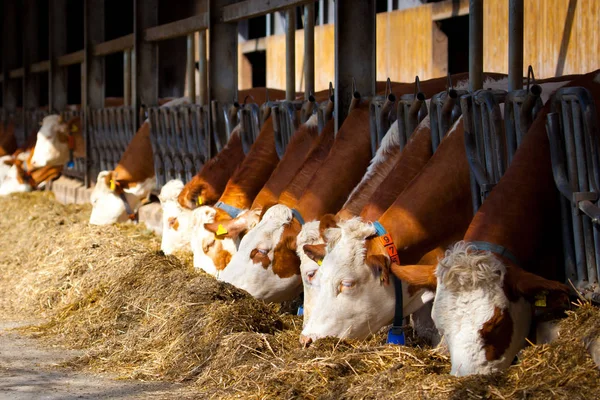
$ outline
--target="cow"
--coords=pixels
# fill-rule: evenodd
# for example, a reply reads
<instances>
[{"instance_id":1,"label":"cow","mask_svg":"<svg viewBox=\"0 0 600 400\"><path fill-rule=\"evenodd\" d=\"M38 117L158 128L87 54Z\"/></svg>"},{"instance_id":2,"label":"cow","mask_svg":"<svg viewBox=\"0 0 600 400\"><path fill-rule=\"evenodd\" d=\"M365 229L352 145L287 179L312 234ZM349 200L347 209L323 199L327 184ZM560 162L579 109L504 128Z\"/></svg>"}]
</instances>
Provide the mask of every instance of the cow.
<instances>
[{"instance_id":1,"label":"cow","mask_svg":"<svg viewBox=\"0 0 600 400\"><path fill-rule=\"evenodd\" d=\"M460 375L493 373L509 366L517 352L523 347L531 322L532 309L535 303L545 308L564 307L570 289L555 279L564 279L560 270L560 207L552 172L548 139L545 130L546 115L551 105L546 104L535 120L516 153L511 164L498 184L492 191L475 216L462 240L448 250L440 261L426 267L406 266L392 266L393 273L411 285L436 290L432 316L437 327L445 336L452 361L451 374ZM585 86L596 100L596 111L600 113L600 72L596 71L573 80L568 86Z\"/></svg>"},{"instance_id":2,"label":"cow","mask_svg":"<svg viewBox=\"0 0 600 400\"><path fill-rule=\"evenodd\" d=\"M245 156L240 135L240 126L238 125L232 132L227 144L216 156L209 160L195 176L184 186L180 180L169 181L162 189L159 198L161 203L163 223L161 250L166 254L170 254L174 251L180 249L190 250L192 208L204 205L213 205L219 198L223 192L228 181Z\"/></svg>"}]
</instances>

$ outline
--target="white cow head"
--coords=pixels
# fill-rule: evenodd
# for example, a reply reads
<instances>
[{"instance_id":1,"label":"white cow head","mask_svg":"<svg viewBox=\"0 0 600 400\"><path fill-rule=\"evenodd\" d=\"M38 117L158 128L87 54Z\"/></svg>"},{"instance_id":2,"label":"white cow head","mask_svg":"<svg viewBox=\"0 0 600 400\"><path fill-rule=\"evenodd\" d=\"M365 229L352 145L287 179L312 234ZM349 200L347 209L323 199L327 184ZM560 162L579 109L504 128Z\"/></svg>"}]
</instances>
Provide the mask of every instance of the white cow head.
<instances>
[{"instance_id":1,"label":"white cow head","mask_svg":"<svg viewBox=\"0 0 600 400\"><path fill-rule=\"evenodd\" d=\"M171 180L164 185L160 192L159 199L161 203L163 224L161 246L161 250L166 254L171 254L175 251L181 249L191 251L190 241L191 239L192 211L181 207L177 201L178 197L184 186L183 182L179 180Z\"/></svg>"},{"instance_id":2,"label":"white cow head","mask_svg":"<svg viewBox=\"0 0 600 400\"><path fill-rule=\"evenodd\" d=\"M273 263L277 246L287 225L293 220L291 209L283 205L274 205L266 210L261 221L242 238L237 253L233 255L227 267L219 274L219 278L249 292L253 296L266 301L277 302L294 299L302 290L301 278L297 273L295 266L289 263Z\"/></svg>"},{"instance_id":3,"label":"white cow head","mask_svg":"<svg viewBox=\"0 0 600 400\"><path fill-rule=\"evenodd\" d=\"M214 233L205 228L205 224L209 224L214 222L217 212L215 208L208 206L201 206L192 211L191 230L191 246L193 253L193 264L196 269L201 269L215 277L229 260L230 254L236 252L236 245L232 239L226 238L218 239Z\"/></svg>"},{"instance_id":4,"label":"white cow head","mask_svg":"<svg viewBox=\"0 0 600 400\"><path fill-rule=\"evenodd\" d=\"M91 195L92 211L90 217L90 224L95 225L108 225L120 222L125 222L129 220L129 216L124 203L117 190L122 190L129 205L134 213L138 210L142 199L147 198L157 182L155 177L149 178L143 182L139 183L134 187L130 188L113 190L109 181L107 184L107 178L110 182L111 171L103 171L99 173L96 184Z\"/></svg>"},{"instance_id":5,"label":"white cow head","mask_svg":"<svg viewBox=\"0 0 600 400\"><path fill-rule=\"evenodd\" d=\"M452 362L451 373L459 376L491 373L508 367L519 350L523 347L530 325L532 305L536 295L544 293L550 303L551 296L560 303L568 291L567 287L557 282L548 280L514 266L506 264L489 251L478 251L465 242L460 242L447 252L435 270L416 266L403 266L399 268L399 275L407 282L416 285L432 280L435 271L437 286L432 315L435 324L447 343Z\"/></svg>"},{"instance_id":6,"label":"white cow head","mask_svg":"<svg viewBox=\"0 0 600 400\"><path fill-rule=\"evenodd\" d=\"M0 196L8 195L12 193L27 192L31 191L32 189L31 185L27 181L23 179L22 160L15 160L13 165L8 168L4 177L0 185Z\"/></svg>"},{"instance_id":7,"label":"white cow head","mask_svg":"<svg viewBox=\"0 0 600 400\"><path fill-rule=\"evenodd\" d=\"M297 253L300 260L300 268L303 286L304 296L303 306L304 314L303 324L308 319L315 304L316 296L318 292L318 288L316 280L317 271L321 263L322 256L320 255L321 250L324 254L324 241L321 235L319 227L320 221L312 221L305 224L302 229L297 238ZM315 255L319 252L319 256Z\"/></svg>"},{"instance_id":8,"label":"white cow head","mask_svg":"<svg viewBox=\"0 0 600 400\"><path fill-rule=\"evenodd\" d=\"M37 139L33 155L31 159L31 163L32 167L39 168L47 166L62 165L67 162L69 158L68 135L68 125L63 121L61 116L57 115L49 115L44 118L41 127L37 134Z\"/></svg>"},{"instance_id":9,"label":"white cow head","mask_svg":"<svg viewBox=\"0 0 600 400\"><path fill-rule=\"evenodd\" d=\"M358 217L339 223L339 228L331 228L325 231L327 242L327 252L311 283L317 289L313 291L314 300L309 300L314 306L305 322L300 341L307 344L318 338L329 336L363 339L390 323L394 316L395 304L396 299L394 285L390 283L390 260L384 250L373 255L367 255L367 239L375 235L375 229L372 224L363 223ZM433 297L433 292L425 293L421 292L409 294L403 284L403 311L406 316L416 311L427 301Z\"/></svg>"}]
</instances>

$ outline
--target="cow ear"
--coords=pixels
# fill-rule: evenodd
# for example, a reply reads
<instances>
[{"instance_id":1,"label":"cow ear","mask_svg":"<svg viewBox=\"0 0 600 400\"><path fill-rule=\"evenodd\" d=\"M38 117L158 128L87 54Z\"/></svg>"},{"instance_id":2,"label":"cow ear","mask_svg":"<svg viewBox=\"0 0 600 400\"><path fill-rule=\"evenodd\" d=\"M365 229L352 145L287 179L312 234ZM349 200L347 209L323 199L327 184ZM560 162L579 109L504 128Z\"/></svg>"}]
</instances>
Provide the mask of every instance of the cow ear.
<instances>
[{"instance_id":1,"label":"cow ear","mask_svg":"<svg viewBox=\"0 0 600 400\"><path fill-rule=\"evenodd\" d=\"M547 294L553 300L553 304L558 307L568 302L569 287L559 282L546 279L540 276L526 271L521 268L509 264L504 280L504 287L506 295L513 301L521 297L533 303L542 298L545 307Z\"/></svg>"},{"instance_id":2,"label":"cow ear","mask_svg":"<svg viewBox=\"0 0 600 400\"><path fill-rule=\"evenodd\" d=\"M300 260L296 252L296 236L289 235L282 238L275 248L273 255L273 271L281 278L285 278L300 274Z\"/></svg>"},{"instance_id":3,"label":"cow ear","mask_svg":"<svg viewBox=\"0 0 600 400\"><path fill-rule=\"evenodd\" d=\"M390 261L389 258L384 255L380 254L376 254L372 255L368 255L365 260L366 264L371 268L374 273L380 274L380 281L384 284L389 284Z\"/></svg>"},{"instance_id":4,"label":"cow ear","mask_svg":"<svg viewBox=\"0 0 600 400\"><path fill-rule=\"evenodd\" d=\"M320 218L319 231L321 237L324 237L324 234L325 230L338 227L337 223L337 219L336 215L332 214L326 214Z\"/></svg>"},{"instance_id":5,"label":"cow ear","mask_svg":"<svg viewBox=\"0 0 600 400\"><path fill-rule=\"evenodd\" d=\"M435 292L437 285L437 278L435 274L436 266L434 265L398 265L394 263L391 266L391 270L395 277L408 284L410 293L414 293L422 289Z\"/></svg>"},{"instance_id":6,"label":"cow ear","mask_svg":"<svg viewBox=\"0 0 600 400\"><path fill-rule=\"evenodd\" d=\"M319 265L321 265L322 261L326 254L326 244L307 244L302 247L304 252L308 257Z\"/></svg>"}]
</instances>

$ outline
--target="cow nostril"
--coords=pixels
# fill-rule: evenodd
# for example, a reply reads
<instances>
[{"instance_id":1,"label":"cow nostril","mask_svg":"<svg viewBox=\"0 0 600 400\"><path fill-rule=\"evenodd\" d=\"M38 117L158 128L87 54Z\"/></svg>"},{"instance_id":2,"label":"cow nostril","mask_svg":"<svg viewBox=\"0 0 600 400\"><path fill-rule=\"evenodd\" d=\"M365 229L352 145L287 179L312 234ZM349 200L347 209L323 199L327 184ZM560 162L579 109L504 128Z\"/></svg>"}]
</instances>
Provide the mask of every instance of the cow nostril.
<instances>
[{"instance_id":1,"label":"cow nostril","mask_svg":"<svg viewBox=\"0 0 600 400\"><path fill-rule=\"evenodd\" d=\"M313 341L311 337L307 336L301 334L300 337L300 342L305 348L309 346L312 342Z\"/></svg>"}]
</instances>

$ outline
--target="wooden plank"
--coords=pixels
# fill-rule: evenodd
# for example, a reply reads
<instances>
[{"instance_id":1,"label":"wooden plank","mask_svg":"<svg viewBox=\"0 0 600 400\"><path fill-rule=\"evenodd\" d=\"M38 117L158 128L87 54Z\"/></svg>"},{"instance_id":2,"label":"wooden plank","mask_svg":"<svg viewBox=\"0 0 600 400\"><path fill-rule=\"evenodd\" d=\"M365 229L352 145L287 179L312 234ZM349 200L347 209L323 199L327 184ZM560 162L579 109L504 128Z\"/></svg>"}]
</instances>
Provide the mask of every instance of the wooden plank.
<instances>
[{"instance_id":1,"label":"wooden plank","mask_svg":"<svg viewBox=\"0 0 600 400\"><path fill-rule=\"evenodd\" d=\"M48 60L44 60L46 61L42 61L35 63L31 64L30 68L30 72L33 73L37 73L46 72L50 70L50 61Z\"/></svg>"},{"instance_id":2,"label":"wooden plank","mask_svg":"<svg viewBox=\"0 0 600 400\"><path fill-rule=\"evenodd\" d=\"M239 44L241 52L244 54L253 52L258 51L266 51L267 47L267 41L265 37L260 37L262 38L248 40Z\"/></svg>"},{"instance_id":3,"label":"wooden plank","mask_svg":"<svg viewBox=\"0 0 600 400\"><path fill-rule=\"evenodd\" d=\"M157 26L145 29L144 40L150 42L165 40L188 35L197 31L208 29L209 22L208 21L208 13L202 13L188 18Z\"/></svg>"},{"instance_id":4,"label":"wooden plank","mask_svg":"<svg viewBox=\"0 0 600 400\"><path fill-rule=\"evenodd\" d=\"M80 50L75 52L63 55L58 58L58 66L62 67L76 64L80 64L84 62L84 58L85 52L84 50Z\"/></svg>"},{"instance_id":5,"label":"wooden plank","mask_svg":"<svg viewBox=\"0 0 600 400\"><path fill-rule=\"evenodd\" d=\"M224 22L235 22L264 15L314 2L316 0L247 0L222 7L220 20Z\"/></svg>"},{"instance_id":6,"label":"wooden plank","mask_svg":"<svg viewBox=\"0 0 600 400\"><path fill-rule=\"evenodd\" d=\"M134 47L134 37L133 33L124 36L97 44L94 46L93 53L94 56L105 56L110 54L122 52L126 50Z\"/></svg>"},{"instance_id":7,"label":"wooden plank","mask_svg":"<svg viewBox=\"0 0 600 400\"><path fill-rule=\"evenodd\" d=\"M24 75L24 68L22 67L11 70L9 73L9 78L13 79L18 78L22 78Z\"/></svg>"},{"instance_id":8,"label":"wooden plank","mask_svg":"<svg viewBox=\"0 0 600 400\"><path fill-rule=\"evenodd\" d=\"M469 15L469 0L447 0L441 2L435 3L431 3L432 11L432 20L436 21L439 20L460 16Z\"/></svg>"}]
</instances>

